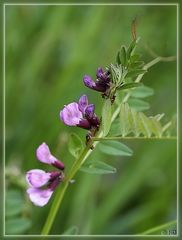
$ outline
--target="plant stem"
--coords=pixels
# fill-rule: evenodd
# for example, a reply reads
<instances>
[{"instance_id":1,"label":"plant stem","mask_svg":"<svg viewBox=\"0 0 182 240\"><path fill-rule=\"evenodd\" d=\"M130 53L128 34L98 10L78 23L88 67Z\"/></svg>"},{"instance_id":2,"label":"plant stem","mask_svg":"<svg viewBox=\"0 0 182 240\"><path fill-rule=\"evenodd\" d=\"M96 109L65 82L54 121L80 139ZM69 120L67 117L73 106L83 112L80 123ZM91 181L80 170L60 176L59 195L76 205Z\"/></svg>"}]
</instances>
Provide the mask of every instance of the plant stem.
<instances>
[{"instance_id":1,"label":"plant stem","mask_svg":"<svg viewBox=\"0 0 182 240\"><path fill-rule=\"evenodd\" d=\"M106 139L102 137L103 133L101 129L97 134L94 139L93 137L90 142L84 149L79 157L75 161L72 167L68 173L67 176L62 184L64 186L61 188L59 188L54 199L45 223L44 227L43 227L41 235L48 235L51 229L52 225L54 221L59 208L63 199L65 193L69 185L69 182L74 176L80 168L92 151L90 148L93 144L94 148L99 142L98 138L99 139ZM171 61L175 59L164 58L162 57L157 57L157 58L153 60L144 66L144 69L147 69L159 62L162 61ZM119 105L115 111L112 116L111 122L113 122L119 114L121 105ZM140 82L144 74L141 74L137 77L135 82ZM129 92L125 97L123 101L124 102L126 102L130 96Z\"/></svg>"},{"instance_id":2,"label":"plant stem","mask_svg":"<svg viewBox=\"0 0 182 240\"><path fill-rule=\"evenodd\" d=\"M63 187L58 190L57 192L53 202L48 216L45 224L42 231L41 235L47 235L49 232L51 228L57 212L64 196L66 190L69 184L69 181L73 178L75 174L78 170L82 164L83 161L88 154L91 153L90 146L92 143L92 142L87 146L85 147L80 156L74 163L69 173L67 179L66 177L63 183Z\"/></svg>"},{"instance_id":3,"label":"plant stem","mask_svg":"<svg viewBox=\"0 0 182 240\"><path fill-rule=\"evenodd\" d=\"M174 136L170 137L148 137L150 138L144 137L127 137L118 136L114 137L93 137L92 140L95 141L105 141L109 140L107 141L112 140L176 140L178 139Z\"/></svg>"},{"instance_id":4,"label":"plant stem","mask_svg":"<svg viewBox=\"0 0 182 240\"><path fill-rule=\"evenodd\" d=\"M171 221L165 224L157 226L146 231L138 235L146 235L160 231L162 232L162 230L164 230L164 234L161 235L169 235L167 232L168 229L166 228L168 228L175 225L176 224L176 220L172 220L174 221Z\"/></svg>"}]
</instances>

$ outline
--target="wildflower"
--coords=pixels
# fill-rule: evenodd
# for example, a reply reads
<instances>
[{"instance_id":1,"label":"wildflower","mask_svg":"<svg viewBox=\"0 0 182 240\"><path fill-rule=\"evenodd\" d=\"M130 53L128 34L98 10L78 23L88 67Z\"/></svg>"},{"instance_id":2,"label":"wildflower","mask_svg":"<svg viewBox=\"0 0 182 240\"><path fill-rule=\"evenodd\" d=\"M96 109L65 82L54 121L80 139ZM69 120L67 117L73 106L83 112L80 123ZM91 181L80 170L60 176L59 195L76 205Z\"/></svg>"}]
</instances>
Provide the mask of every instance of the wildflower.
<instances>
[{"instance_id":1,"label":"wildflower","mask_svg":"<svg viewBox=\"0 0 182 240\"><path fill-rule=\"evenodd\" d=\"M41 207L47 204L55 189L63 179L64 177L62 170L64 170L64 164L60 161L55 158L51 153L48 146L47 147L46 143L42 143L37 149L36 154L39 161L52 165L58 169L59 171L46 172L42 170L38 169L33 169L27 172L26 176L26 180L29 185L27 192L31 201L37 206L41 206Z\"/></svg>"},{"instance_id":2,"label":"wildflower","mask_svg":"<svg viewBox=\"0 0 182 240\"><path fill-rule=\"evenodd\" d=\"M38 148L36 152L37 159L42 162L47 164L52 165L57 168L61 170L64 170L64 164L55 158L51 153L48 146L47 147L46 143L42 143Z\"/></svg>"},{"instance_id":3,"label":"wildflower","mask_svg":"<svg viewBox=\"0 0 182 240\"><path fill-rule=\"evenodd\" d=\"M60 119L67 125L72 126L76 126L89 130L93 128L98 128L100 123L100 122L98 118L94 112L95 110L95 106L92 104L88 104L88 99L86 95L82 95L84 96L81 96L78 102L79 103L74 102L67 105L66 105L60 113Z\"/></svg>"},{"instance_id":4,"label":"wildflower","mask_svg":"<svg viewBox=\"0 0 182 240\"><path fill-rule=\"evenodd\" d=\"M99 67L97 70L96 75L97 78L95 82L94 82L90 76L86 75L84 76L83 81L85 85L86 86L92 89L103 93L104 95L110 87L111 80L110 77L110 72L108 70L104 72L102 68Z\"/></svg>"}]
</instances>

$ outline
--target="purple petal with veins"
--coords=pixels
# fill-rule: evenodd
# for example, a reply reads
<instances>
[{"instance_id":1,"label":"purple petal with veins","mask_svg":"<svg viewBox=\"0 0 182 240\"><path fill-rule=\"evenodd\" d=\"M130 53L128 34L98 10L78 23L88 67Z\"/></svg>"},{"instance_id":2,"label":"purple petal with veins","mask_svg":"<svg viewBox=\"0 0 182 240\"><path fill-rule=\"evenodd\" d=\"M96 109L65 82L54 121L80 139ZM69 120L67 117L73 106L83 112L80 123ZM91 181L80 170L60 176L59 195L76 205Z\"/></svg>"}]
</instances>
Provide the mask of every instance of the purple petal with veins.
<instances>
[{"instance_id":1,"label":"purple petal with veins","mask_svg":"<svg viewBox=\"0 0 182 240\"><path fill-rule=\"evenodd\" d=\"M102 68L100 66L97 70L96 74L97 78L102 78L103 74L104 73Z\"/></svg>"},{"instance_id":2,"label":"purple petal with veins","mask_svg":"<svg viewBox=\"0 0 182 240\"><path fill-rule=\"evenodd\" d=\"M31 201L35 204L34 205L42 207L43 206L47 204L49 200L52 195L53 191L52 190L48 188L49 189L44 189L34 188L32 187L28 189L27 192Z\"/></svg>"},{"instance_id":3,"label":"purple petal with veins","mask_svg":"<svg viewBox=\"0 0 182 240\"><path fill-rule=\"evenodd\" d=\"M77 126L75 125L79 124L80 119L82 119L83 115L81 111L79 109L78 103L74 102L72 103L71 103L65 106L63 110L60 113L60 118L66 125L73 126Z\"/></svg>"},{"instance_id":4,"label":"purple petal with veins","mask_svg":"<svg viewBox=\"0 0 182 240\"><path fill-rule=\"evenodd\" d=\"M91 104L87 106L85 110L85 115L87 119L92 119L94 114L95 106L94 104Z\"/></svg>"},{"instance_id":5,"label":"purple petal with veins","mask_svg":"<svg viewBox=\"0 0 182 240\"><path fill-rule=\"evenodd\" d=\"M84 114L85 113L85 109L88 105L88 99L86 95L82 95L79 100L78 106L80 111Z\"/></svg>"},{"instance_id":6,"label":"purple petal with veins","mask_svg":"<svg viewBox=\"0 0 182 240\"><path fill-rule=\"evenodd\" d=\"M37 169L33 169L33 170L28 171L26 175L26 179L29 185L36 188L44 186L46 184L47 184L51 177L51 174L50 173L46 173L45 171Z\"/></svg>"}]
</instances>

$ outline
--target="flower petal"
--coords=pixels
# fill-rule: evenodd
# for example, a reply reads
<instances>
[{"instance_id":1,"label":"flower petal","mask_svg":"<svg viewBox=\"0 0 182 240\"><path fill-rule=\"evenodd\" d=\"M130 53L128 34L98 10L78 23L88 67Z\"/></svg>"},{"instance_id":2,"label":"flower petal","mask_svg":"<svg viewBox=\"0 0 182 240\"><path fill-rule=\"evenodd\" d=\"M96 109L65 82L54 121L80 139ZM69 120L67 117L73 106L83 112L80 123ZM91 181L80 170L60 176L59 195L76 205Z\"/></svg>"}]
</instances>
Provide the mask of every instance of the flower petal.
<instances>
[{"instance_id":1,"label":"flower petal","mask_svg":"<svg viewBox=\"0 0 182 240\"><path fill-rule=\"evenodd\" d=\"M60 113L60 117L63 122L67 125L72 126L77 126L75 125L79 124L80 119L83 117L82 112L79 110L78 103L74 102L72 103L71 103L65 106L63 110Z\"/></svg>"},{"instance_id":2,"label":"flower petal","mask_svg":"<svg viewBox=\"0 0 182 240\"><path fill-rule=\"evenodd\" d=\"M88 99L86 95L84 95L80 97L78 105L79 106L79 110L84 114L85 113L85 109L88 105Z\"/></svg>"},{"instance_id":3,"label":"flower petal","mask_svg":"<svg viewBox=\"0 0 182 240\"><path fill-rule=\"evenodd\" d=\"M92 89L94 89L95 85L95 83L90 76L86 75L83 77L83 81L85 85L86 86Z\"/></svg>"},{"instance_id":4,"label":"flower petal","mask_svg":"<svg viewBox=\"0 0 182 240\"><path fill-rule=\"evenodd\" d=\"M85 115L88 120L93 118L95 107L95 105L93 104L91 104L87 106L85 110Z\"/></svg>"},{"instance_id":5,"label":"flower petal","mask_svg":"<svg viewBox=\"0 0 182 240\"><path fill-rule=\"evenodd\" d=\"M97 78L102 78L103 74L104 73L102 68L100 66L97 70L96 74Z\"/></svg>"},{"instance_id":6,"label":"flower petal","mask_svg":"<svg viewBox=\"0 0 182 240\"><path fill-rule=\"evenodd\" d=\"M46 143L42 143L37 149L36 151L36 155L38 160L45 163L50 164L52 163L51 158L50 160L51 153L47 144Z\"/></svg>"},{"instance_id":7,"label":"flower petal","mask_svg":"<svg viewBox=\"0 0 182 240\"><path fill-rule=\"evenodd\" d=\"M99 81L95 82L92 80L90 76L86 75L85 75L83 79L83 81L85 85L86 87L87 85L87 87L100 92L104 92L106 91L106 87L107 87L105 82L104 81L104 85L100 84Z\"/></svg>"},{"instance_id":8,"label":"flower petal","mask_svg":"<svg viewBox=\"0 0 182 240\"><path fill-rule=\"evenodd\" d=\"M63 170L64 168L64 164L52 155L47 144L45 143L43 143L37 148L36 153L37 159L42 162L45 163L52 165L58 168L59 169Z\"/></svg>"},{"instance_id":9,"label":"flower petal","mask_svg":"<svg viewBox=\"0 0 182 240\"><path fill-rule=\"evenodd\" d=\"M49 189L42 189L44 190L37 188L29 188L27 191L28 194L30 199L34 204L34 205L42 207L43 206L47 204L49 200L52 195L53 191Z\"/></svg>"},{"instance_id":10,"label":"flower petal","mask_svg":"<svg viewBox=\"0 0 182 240\"><path fill-rule=\"evenodd\" d=\"M91 126L90 122L86 119L81 119L79 123L78 125L77 123L77 126L83 128L84 129L88 129L88 131L91 127Z\"/></svg>"},{"instance_id":11,"label":"flower petal","mask_svg":"<svg viewBox=\"0 0 182 240\"><path fill-rule=\"evenodd\" d=\"M46 173L45 171L37 169L33 169L33 170L28 171L26 175L26 179L29 185L36 188L41 187L46 184L47 184L51 177L51 174L50 173Z\"/></svg>"}]
</instances>

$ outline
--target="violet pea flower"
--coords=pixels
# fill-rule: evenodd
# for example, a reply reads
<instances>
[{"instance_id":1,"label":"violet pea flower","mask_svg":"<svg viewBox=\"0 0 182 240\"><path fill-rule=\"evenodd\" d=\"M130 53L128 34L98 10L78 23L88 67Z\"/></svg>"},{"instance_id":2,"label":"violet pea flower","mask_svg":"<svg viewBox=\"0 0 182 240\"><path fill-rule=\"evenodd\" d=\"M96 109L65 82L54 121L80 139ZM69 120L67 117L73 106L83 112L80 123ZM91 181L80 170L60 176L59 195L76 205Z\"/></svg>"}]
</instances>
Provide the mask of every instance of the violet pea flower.
<instances>
[{"instance_id":1,"label":"violet pea flower","mask_svg":"<svg viewBox=\"0 0 182 240\"><path fill-rule=\"evenodd\" d=\"M56 187L58 186L62 179L61 178L61 173L59 172L51 172L47 173L42 170L36 169L34 169L26 173L26 179L30 187L28 188L27 193L28 194L31 201L37 206L43 206L48 203L49 200ZM41 187L45 187L46 188L41 188Z\"/></svg>"},{"instance_id":2,"label":"violet pea flower","mask_svg":"<svg viewBox=\"0 0 182 240\"><path fill-rule=\"evenodd\" d=\"M90 76L86 75L83 78L84 85L89 88L103 93L107 91L106 90L110 87L110 84L111 80L109 76L109 72L108 71L104 72L103 69L99 67L97 70L96 75L97 78L95 82L94 82Z\"/></svg>"},{"instance_id":3,"label":"violet pea flower","mask_svg":"<svg viewBox=\"0 0 182 240\"><path fill-rule=\"evenodd\" d=\"M66 125L71 126L77 126L86 129L90 130L93 127L98 127L99 125L99 120L95 114L94 112L95 106L92 104L88 104L88 99L86 95L82 95L84 96L81 96L78 102L79 103L74 102L67 105L60 111L60 118Z\"/></svg>"},{"instance_id":4,"label":"violet pea flower","mask_svg":"<svg viewBox=\"0 0 182 240\"><path fill-rule=\"evenodd\" d=\"M46 143L42 143L38 148L36 151L36 155L38 160L44 163L46 163L50 165L52 165L61 170L64 170L64 164L53 156L50 151L48 145Z\"/></svg>"},{"instance_id":5,"label":"violet pea flower","mask_svg":"<svg viewBox=\"0 0 182 240\"><path fill-rule=\"evenodd\" d=\"M46 172L42 170L38 169L33 169L27 172L26 175L26 180L29 186L27 193L30 199L33 203L34 205L42 207L43 206L47 204L55 189L63 179L64 177L62 170L64 170L64 164L60 161L55 158L51 153L46 143L43 143L37 148L36 153L38 160L44 163L46 163L55 167L60 171L58 171Z\"/></svg>"}]
</instances>

